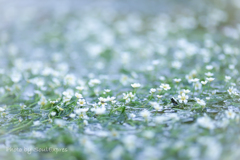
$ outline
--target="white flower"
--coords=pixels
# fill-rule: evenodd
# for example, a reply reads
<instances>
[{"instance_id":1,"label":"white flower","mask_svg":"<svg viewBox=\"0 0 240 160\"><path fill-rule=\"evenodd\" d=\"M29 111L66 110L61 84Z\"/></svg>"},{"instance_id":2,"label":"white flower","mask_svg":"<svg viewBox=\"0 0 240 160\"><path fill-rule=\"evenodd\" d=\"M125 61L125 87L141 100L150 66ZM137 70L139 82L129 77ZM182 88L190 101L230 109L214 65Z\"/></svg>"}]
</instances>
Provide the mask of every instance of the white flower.
<instances>
[{"instance_id":1,"label":"white flower","mask_svg":"<svg viewBox=\"0 0 240 160\"><path fill-rule=\"evenodd\" d=\"M212 95L215 95L216 94L216 90L213 90L212 93Z\"/></svg>"},{"instance_id":2,"label":"white flower","mask_svg":"<svg viewBox=\"0 0 240 160\"><path fill-rule=\"evenodd\" d=\"M194 99L197 101L197 104L200 100L200 98L195 97Z\"/></svg>"},{"instance_id":3,"label":"white flower","mask_svg":"<svg viewBox=\"0 0 240 160\"><path fill-rule=\"evenodd\" d=\"M208 81L201 81L201 84L206 85Z\"/></svg>"},{"instance_id":4,"label":"white flower","mask_svg":"<svg viewBox=\"0 0 240 160\"><path fill-rule=\"evenodd\" d=\"M95 103L91 105L95 108L98 108L98 105Z\"/></svg>"},{"instance_id":5,"label":"white flower","mask_svg":"<svg viewBox=\"0 0 240 160\"><path fill-rule=\"evenodd\" d=\"M182 63L179 61L173 61L172 63L172 67L176 69L180 69L182 67Z\"/></svg>"},{"instance_id":6,"label":"white flower","mask_svg":"<svg viewBox=\"0 0 240 160\"><path fill-rule=\"evenodd\" d=\"M229 76L225 76L225 80L228 82L230 79L231 81L231 77Z\"/></svg>"},{"instance_id":7,"label":"white flower","mask_svg":"<svg viewBox=\"0 0 240 160\"><path fill-rule=\"evenodd\" d=\"M13 74L12 72L11 79L14 83L15 83L19 82L22 78L22 75L18 72L14 72Z\"/></svg>"},{"instance_id":8,"label":"white flower","mask_svg":"<svg viewBox=\"0 0 240 160\"><path fill-rule=\"evenodd\" d=\"M39 105L44 106L47 102L45 98L46 97L41 97L40 101L38 103Z\"/></svg>"},{"instance_id":9,"label":"white flower","mask_svg":"<svg viewBox=\"0 0 240 160\"><path fill-rule=\"evenodd\" d=\"M78 115L84 114L90 109L88 108L77 108L79 109L75 109L74 112Z\"/></svg>"},{"instance_id":10,"label":"white flower","mask_svg":"<svg viewBox=\"0 0 240 160\"><path fill-rule=\"evenodd\" d=\"M123 93L123 99L125 99L129 98L129 95L125 93Z\"/></svg>"},{"instance_id":11,"label":"white flower","mask_svg":"<svg viewBox=\"0 0 240 160\"><path fill-rule=\"evenodd\" d=\"M84 106L86 104L85 99L79 99L77 103L81 106Z\"/></svg>"},{"instance_id":12,"label":"white flower","mask_svg":"<svg viewBox=\"0 0 240 160\"><path fill-rule=\"evenodd\" d=\"M230 95L231 95L234 89L235 88L231 87L227 90Z\"/></svg>"},{"instance_id":13,"label":"white flower","mask_svg":"<svg viewBox=\"0 0 240 160\"><path fill-rule=\"evenodd\" d=\"M185 105L188 101L188 95L185 95L185 93L182 93L182 94L178 96L180 104L181 103L185 103Z\"/></svg>"},{"instance_id":14,"label":"white flower","mask_svg":"<svg viewBox=\"0 0 240 160\"><path fill-rule=\"evenodd\" d=\"M208 70L212 70L213 68L213 66L211 65L207 65L206 68Z\"/></svg>"},{"instance_id":15,"label":"white flower","mask_svg":"<svg viewBox=\"0 0 240 160\"><path fill-rule=\"evenodd\" d=\"M131 92L128 94L130 98L134 98L135 96L135 94L134 94Z\"/></svg>"},{"instance_id":16,"label":"white flower","mask_svg":"<svg viewBox=\"0 0 240 160\"><path fill-rule=\"evenodd\" d=\"M164 81L166 78L164 76L160 76L159 79L159 80Z\"/></svg>"},{"instance_id":17,"label":"white flower","mask_svg":"<svg viewBox=\"0 0 240 160\"><path fill-rule=\"evenodd\" d=\"M35 90L34 93L39 96L42 97L43 97L43 93L42 95L41 91L37 90Z\"/></svg>"},{"instance_id":18,"label":"white flower","mask_svg":"<svg viewBox=\"0 0 240 160\"><path fill-rule=\"evenodd\" d=\"M37 126L41 124L40 121L34 121L33 124L35 126Z\"/></svg>"},{"instance_id":19,"label":"white flower","mask_svg":"<svg viewBox=\"0 0 240 160\"><path fill-rule=\"evenodd\" d=\"M133 101L134 96L135 98L135 93L134 95L131 91L130 93L125 94L127 93L123 93L123 99L125 99L126 103L129 103L132 99Z\"/></svg>"},{"instance_id":20,"label":"white flower","mask_svg":"<svg viewBox=\"0 0 240 160\"><path fill-rule=\"evenodd\" d=\"M168 85L170 84L161 84L160 87L161 88L165 90L170 90L172 88Z\"/></svg>"},{"instance_id":21,"label":"white flower","mask_svg":"<svg viewBox=\"0 0 240 160\"><path fill-rule=\"evenodd\" d=\"M51 104L55 104L57 101L50 101Z\"/></svg>"},{"instance_id":22,"label":"white flower","mask_svg":"<svg viewBox=\"0 0 240 160\"><path fill-rule=\"evenodd\" d=\"M150 104L156 111L157 109L157 111L162 109L164 107L160 106L157 102L150 102Z\"/></svg>"},{"instance_id":23,"label":"white flower","mask_svg":"<svg viewBox=\"0 0 240 160\"><path fill-rule=\"evenodd\" d=\"M12 88L7 86L4 87L6 91L11 92L12 90ZM40 96L41 96L41 95L40 94Z\"/></svg>"},{"instance_id":24,"label":"white flower","mask_svg":"<svg viewBox=\"0 0 240 160\"><path fill-rule=\"evenodd\" d=\"M141 117L142 116L145 120L148 120L151 114L148 110L145 109L139 113Z\"/></svg>"},{"instance_id":25,"label":"white flower","mask_svg":"<svg viewBox=\"0 0 240 160\"><path fill-rule=\"evenodd\" d=\"M76 83L76 78L73 74L70 74L66 75L64 79L64 83L65 85L69 85L74 86Z\"/></svg>"},{"instance_id":26,"label":"white flower","mask_svg":"<svg viewBox=\"0 0 240 160\"><path fill-rule=\"evenodd\" d=\"M107 103L108 99L101 97L99 97L98 100L100 101L97 103L103 107L106 105L107 105Z\"/></svg>"},{"instance_id":27,"label":"white flower","mask_svg":"<svg viewBox=\"0 0 240 160\"><path fill-rule=\"evenodd\" d=\"M162 91L162 88L157 88L157 91L160 92Z\"/></svg>"},{"instance_id":28,"label":"white flower","mask_svg":"<svg viewBox=\"0 0 240 160\"><path fill-rule=\"evenodd\" d=\"M95 109L94 110L95 114L97 115L101 115L105 113L106 112L106 108L104 107L100 107Z\"/></svg>"},{"instance_id":29,"label":"white flower","mask_svg":"<svg viewBox=\"0 0 240 160\"><path fill-rule=\"evenodd\" d=\"M6 111L5 110L5 108L0 107L0 112Z\"/></svg>"},{"instance_id":30,"label":"white flower","mask_svg":"<svg viewBox=\"0 0 240 160\"><path fill-rule=\"evenodd\" d=\"M85 126L88 125L88 121L86 120L84 120L83 123Z\"/></svg>"},{"instance_id":31,"label":"white flower","mask_svg":"<svg viewBox=\"0 0 240 160\"><path fill-rule=\"evenodd\" d=\"M206 78L207 81L211 82L216 78L212 78L210 77L211 78Z\"/></svg>"},{"instance_id":32,"label":"white flower","mask_svg":"<svg viewBox=\"0 0 240 160\"><path fill-rule=\"evenodd\" d=\"M78 115L80 115L82 113L80 109L75 109L74 112Z\"/></svg>"},{"instance_id":33,"label":"white flower","mask_svg":"<svg viewBox=\"0 0 240 160\"><path fill-rule=\"evenodd\" d=\"M122 75L120 81L124 86L127 85L128 81L129 83L130 78L128 76L124 75Z\"/></svg>"},{"instance_id":34,"label":"white flower","mask_svg":"<svg viewBox=\"0 0 240 160\"><path fill-rule=\"evenodd\" d=\"M226 113L227 118L232 119L234 119L236 115L236 113L231 110L228 110L224 113Z\"/></svg>"},{"instance_id":35,"label":"white flower","mask_svg":"<svg viewBox=\"0 0 240 160\"><path fill-rule=\"evenodd\" d=\"M230 88L227 90L230 95L231 95L236 92L236 89L232 87L228 87Z\"/></svg>"},{"instance_id":36,"label":"white flower","mask_svg":"<svg viewBox=\"0 0 240 160\"><path fill-rule=\"evenodd\" d=\"M92 87L101 83L101 81L97 79L91 79L88 84L90 84L88 85Z\"/></svg>"},{"instance_id":37,"label":"white flower","mask_svg":"<svg viewBox=\"0 0 240 160\"><path fill-rule=\"evenodd\" d=\"M77 97L79 99L83 98L82 94L76 93L75 92L75 97Z\"/></svg>"},{"instance_id":38,"label":"white flower","mask_svg":"<svg viewBox=\"0 0 240 160\"><path fill-rule=\"evenodd\" d=\"M84 87L80 86L77 86L76 89L80 91L84 90Z\"/></svg>"},{"instance_id":39,"label":"white flower","mask_svg":"<svg viewBox=\"0 0 240 160\"><path fill-rule=\"evenodd\" d=\"M161 62L158 60L153 60L152 63L153 65L157 65Z\"/></svg>"},{"instance_id":40,"label":"white flower","mask_svg":"<svg viewBox=\"0 0 240 160\"><path fill-rule=\"evenodd\" d=\"M20 123L21 121L22 123L23 118L21 117L18 119Z\"/></svg>"},{"instance_id":41,"label":"white flower","mask_svg":"<svg viewBox=\"0 0 240 160\"><path fill-rule=\"evenodd\" d=\"M123 98L127 104L128 102L129 104L130 100L129 94L123 93Z\"/></svg>"},{"instance_id":42,"label":"white flower","mask_svg":"<svg viewBox=\"0 0 240 160\"><path fill-rule=\"evenodd\" d=\"M50 114L52 115L50 116L55 116L56 114L55 110L54 112L53 110Z\"/></svg>"},{"instance_id":43,"label":"white flower","mask_svg":"<svg viewBox=\"0 0 240 160\"><path fill-rule=\"evenodd\" d=\"M196 101L198 101L196 102L202 106L206 106L206 102L205 101L198 98L195 98Z\"/></svg>"},{"instance_id":44,"label":"white flower","mask_svg":"<svg viewBox=\"0 0 240 160\"><path fill-rule=\"evenodd\" d=\"M175 78L174 80L173 78L174 82L178 83L182 80L179 78L180 79Z\"/></svg>"},{"instance_id":45,"label":"white flower","mask_svg":"<svg viewBox=\"0 0 240 160\"><path fill-rule=\"evenodd\" d=\"M194 83L195 90L200 90L202 88L202 84L198 82L196 83Z\"/></svg>"},{"instance_id":46,"label":"white flower","mask_svg":"<svg viewBox=\"0 0 240 160\"><path fill-rule=\"evenodd\" d=\"M192 77L193 79L192 75L186 75L185 77L188 81L190 84L192 81Z\"/></svg>"},{"instance_id":47,"label":"white flower","mask_svg":"<svg viewBox=\"0 0 240 160\"><path fill-rule=\"evenodd\" d=\"M60 119L55 119L55 121L54 121L57 126L61 127L65 126L66 122L64 120Z\"/></svg>"},{"instance_id":48,"label":"white flower","mask_svg":"<svg viewBox=\"0 0 240 160\"><path fill-rule=\"evenodd\" d=\"M108 95L107 100L108 101L113 103L117 102L115 101L116 97L109 97Z\"/></svg>"},{"instance_id":49,"label":"white flower","mask_svg":"<svg viewBox=\"0 0 240 160\"><path fill-rule=\"evenodd\" d=\"M233 95L238 96L239 96L239 94L236 89L235 91L234 89L233 94Z\"/></svg>"},{"instance_id":50,"label":"white flower","mask_svg":"<svg viewBox=\"0 0 240 160\"><path fill-rule=\"evenodd\" d=\"M210 97L206 97L206 100L210 100L211 98Z\"/></svg>"},{"instance_id":51,"label":"white flower","mask_svg":"<svg viewBox=\"0 0 240 160\"><path fill-rule=\"evenodd\" d=\"M211 77L215 74L212 74L214 73L208 72L204 74L207 75L205 76Z\"/></svg>"},{"instance_id":52,"label":"white flower","mask_svg":"<svg viewBox=\"0 0 240 160\"><path fill-rule=\"evenodd\" d=\"M164 116L157 116L156 118L155 116L155 121L157 124L161 124L169 120L171 118Z\"/></svg>"},{"instance_id":53,"label":"white flower","mask_svg":"<svg viewBox=\"0 0 240 160\"><path fill-rule=\"evenodd\" d=\"M151 88L150 91L151 95L152 94L156 92L156 89L155 88Z\"/></svg>"},{"instance_id":54,"label":"white flower","mask_svg":"<svg viewBox=\"0 0 240 160\"><path fill-rule=\"evenodd\" d=\"M62 94L67 97L71 97L75 94L74 93L72 89L68 89L62 93Z\"/></svg>"},{"instance_id":55,"label":"white flower","mask_svg":"<svg viewBox=\"0 0 240 160\"><path fill-rule=\"evenodd\" d=\"M123 143L128 151L133 152L134 151L136 147L136 143L137 137L134 135L126 135L125 137L124 135L122 142L123 140Z\"/></svg>"},{"instance_id":56,"label":"white flower","mask_svg":"<svg viewBox=\"0 0 240 160\"><path fill-rule=\"evenodd\" d=\"M130 85L134 88L138 88L142 85L138 83L134 83Z\"/></svg>"},{"instance_id":57,"label":"white flower","mask_svg":"<svg viewBox=\"0 0 240 160\"><path fill-rule=\"evenodd\" d=\"M198 78L193 78L195 79L191 79L191 82L195 83L200 81L199 80Z\"/></svg>"},{"instance_id":58,"label":"white flower","mask_svg":"<svg viewBox=\"0 0 240 160\"><path fill-rule=\"evenodd\" d=\"M157 98L160 99L164 96L161 95L157 95Z\"/></svg>"},{"instance_id":59,"label":"white flower","mask_svg":"<svg viewBox=\"0 0 240 160\"><path fill-rule=\"evenodd\" d=\"M213 122L209 117L205 115L204 117L201 117L197 119L197 124L202 127L205 128L210 129L214 129L215 127L214 123Z\"/></svg>"},{"instance_id":60,"label":"white flower","mask_svg":"<svg viewBox=\"0 0 240 160\"><path fill-rule=\"evenodd\" d=\"M229 69L232 69L232 71L235 67L235 65L231 64L230 66L229 64Z\"/></svg>"},{"instance_id":61,"label":"white flower","mask_svg":"<svg viewBox=\"0 0 240 160\"><path fill-rule=\"evenodd\" d=\"M104 89L105 92L108 93L112 90L109 89Z\"/></svg>"},{"instance_id":62,"label":"white flower","mask_svg":"<svg viewBox=\"0 0 240 160\"><path fill-rule=\"evenodd\" d=\"M39 87L43 87L44 83L45 83L44 80L45 79L40 78L36 77L38 78L34 78L34 84L35 84Z\"/></svg>"},{"instance_id":63,"label":"white flower","mask_svg":"<svg viewBox=\"0 0 240 160\"><path fill-rule=\"evenodd\" d=\"M136 116L136 115L132 113L129 115L131 118L135 118Z\"/></svg>"},{"instance_id":64,"label":"white flower","mask_svg":"<svg viewBox=\"0 0 240 160\"><path fill-rule=\"evenodd\" d=\"M76 117L76 114L72 113L68 116L72 118Z\"/></svg>"},{"instance_id":65,"label":"white flower","mask_svg":"<svg viewBox=\"0 0 240 160\"><path fill-rule=\"evenodd\" d=\"M186 94L190 93L191 91L187 89L185 89L182 91Z\"/></svg>"},{"instance_id":66,"label":"white flower","mask_svg":"<svg viewBox=\"0 0 240 160\"><path fill-rule=\"evenodd\" d=\"M63 97L63 102L65 103L70 101L72 97L69 95Z\"/></svg>"}]
</instances>

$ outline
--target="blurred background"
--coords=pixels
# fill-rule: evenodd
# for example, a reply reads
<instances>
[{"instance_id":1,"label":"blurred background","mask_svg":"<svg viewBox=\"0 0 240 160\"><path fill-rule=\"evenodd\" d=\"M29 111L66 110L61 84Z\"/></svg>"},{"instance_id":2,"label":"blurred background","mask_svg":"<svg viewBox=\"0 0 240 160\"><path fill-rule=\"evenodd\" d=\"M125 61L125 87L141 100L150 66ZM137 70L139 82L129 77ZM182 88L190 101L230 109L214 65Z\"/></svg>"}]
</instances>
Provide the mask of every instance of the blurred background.
<instances>
[{"instance_id":1,"label":"blurred background","mask_svg":"<svg viewBox=\"0 0 240 160\"><path fill-rule=\"evenodd\" d=\"M98 73L111 74L117 73L117 71L136 69L142 70L147 69L151 70L153 60L160 59L160 63L163 67L167 65L168 59L174 62L168 64L180 69L182 63L180 58L179 45L181 51L186 52L182 44L191 43L188 56L197 54L201 46L194 44L200 40L200 43L204 43L207 39L220 41L222 35L228 38L230 43L235 43L239 39L240 21L240 0L153 0L149 1L143 0L80 0L46 0L42 1L36 0L0 0L0 67L13 66L17 68L23 68L35 66L37 68L52 67L63 72L71 71L76 73L81 67L81 73L86 75L89 71ZM201 66L200 60L198 65Z\"/></svg>"}]
</instances>

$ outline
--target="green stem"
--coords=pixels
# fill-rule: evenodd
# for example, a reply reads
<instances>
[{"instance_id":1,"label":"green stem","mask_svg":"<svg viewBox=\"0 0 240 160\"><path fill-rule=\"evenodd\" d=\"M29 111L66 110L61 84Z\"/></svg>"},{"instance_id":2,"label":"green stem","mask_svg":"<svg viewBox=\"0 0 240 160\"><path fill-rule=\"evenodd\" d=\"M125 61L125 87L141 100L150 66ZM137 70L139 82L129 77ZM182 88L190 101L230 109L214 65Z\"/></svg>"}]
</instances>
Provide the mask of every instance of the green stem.
<instances>
[{"instance_id":1,"label":"green stem","mask_svg":"<svg viewBox=\"0 0 240 160\"><path fill-rule=\"evenodd\" d=\"M33 123L33 120L30 120L29 122L21 126L11 130L12 131L7 132L7 134L11 134L10 133L18 131L23 129L29 126Z\"/></svg>"}]
</instances>

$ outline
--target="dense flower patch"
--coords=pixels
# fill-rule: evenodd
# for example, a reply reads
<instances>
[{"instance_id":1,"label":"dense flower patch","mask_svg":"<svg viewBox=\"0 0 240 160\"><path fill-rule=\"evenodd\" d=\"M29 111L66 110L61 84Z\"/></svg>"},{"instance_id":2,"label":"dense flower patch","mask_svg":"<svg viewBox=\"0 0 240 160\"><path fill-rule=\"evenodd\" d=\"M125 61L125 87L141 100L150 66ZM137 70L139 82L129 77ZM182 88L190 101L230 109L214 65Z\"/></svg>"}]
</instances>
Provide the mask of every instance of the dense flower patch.
<instances>
[{"instance_id":1,"label":"dense flower patch","mask_svg":"<svg viewBox=\"0 0 240 160\"><path fill-rule=\"evenodd\" d=\"M41 156L45 158L74 159L181 159L236 159L240 158L238 150L240 146L240 116L239 111L240 99L239 86L240 82L239 71L240 50L239 49L240 23L230 17L238 14L237 8L231 12L213 3L210 10L191 10L177 14L175 10L170 14L162 13L151 15L136 13L125 14L110 10L92 12L87 10L79 12L70 10L60 13L52 11L40 13L38 9L34 10L11 21L0 25L0 57L1 61L0 78L0 156L11 159L37 159ZM3 20L7 20L6 15L2 15Z\"/></svg>"}]
</instances>

